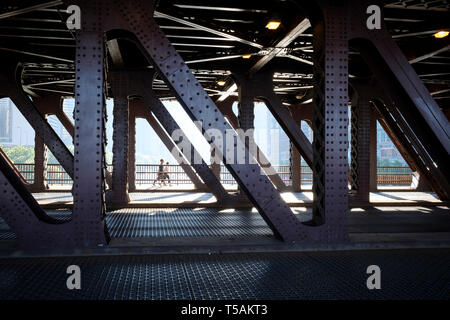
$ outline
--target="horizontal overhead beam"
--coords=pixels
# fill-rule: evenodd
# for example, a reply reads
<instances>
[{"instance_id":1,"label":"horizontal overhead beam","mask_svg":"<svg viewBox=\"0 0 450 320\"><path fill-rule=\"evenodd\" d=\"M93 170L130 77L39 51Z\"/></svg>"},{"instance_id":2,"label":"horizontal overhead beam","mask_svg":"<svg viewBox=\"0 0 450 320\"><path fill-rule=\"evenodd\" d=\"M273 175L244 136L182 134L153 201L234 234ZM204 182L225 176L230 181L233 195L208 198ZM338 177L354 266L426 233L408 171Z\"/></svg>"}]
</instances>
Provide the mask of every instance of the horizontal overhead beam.
<instances>
[{"instance_id":1,"label":"horizontal overhead beam","mask_svg":"<svg viewBox=\"0 0 450 320\"><path fill-rule=\"evenodd\" d=\"M0 19L4 19L30 12L40 9L46 8L59 5L63 3L62 1L58 0L57 1L53 1L44 3L29 7L16 10L0 14Z\"/></svg>"}]
</instances>

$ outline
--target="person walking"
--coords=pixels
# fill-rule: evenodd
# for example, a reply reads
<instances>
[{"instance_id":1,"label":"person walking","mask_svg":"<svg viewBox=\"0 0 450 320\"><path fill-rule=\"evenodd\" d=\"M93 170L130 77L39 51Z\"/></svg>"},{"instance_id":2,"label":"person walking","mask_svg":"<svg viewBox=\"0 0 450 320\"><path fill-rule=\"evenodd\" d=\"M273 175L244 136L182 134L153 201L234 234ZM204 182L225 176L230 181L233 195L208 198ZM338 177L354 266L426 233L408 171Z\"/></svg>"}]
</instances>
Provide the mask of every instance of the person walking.
<instances>
[{"instance_id":1,"label":"person walking","mask_svg":"<svg viewBox=\"0 0 450 320\"><path fill-rule=\"evenodd\" d=\"M164 167L164 179L167 179L169 183L169 186L171 186L171 184L170 177L168 173L169 173L169 162L166 162L166 165Z\"/></svg>"},{"instance_id":2,"label":"person walking","mask_svg":"<svg viewBox=\"0 0 450 320\"><path fill-rule=\"evenodd\" d=\"M158 168L157 178L153 181L153 184L154 186L156 181L160 181L160 187L161 185L161 184L165 184L164 179L165 181L164 168L164 160L162 159L160 159L160 164Z\"/></svg>"}]
</instances>

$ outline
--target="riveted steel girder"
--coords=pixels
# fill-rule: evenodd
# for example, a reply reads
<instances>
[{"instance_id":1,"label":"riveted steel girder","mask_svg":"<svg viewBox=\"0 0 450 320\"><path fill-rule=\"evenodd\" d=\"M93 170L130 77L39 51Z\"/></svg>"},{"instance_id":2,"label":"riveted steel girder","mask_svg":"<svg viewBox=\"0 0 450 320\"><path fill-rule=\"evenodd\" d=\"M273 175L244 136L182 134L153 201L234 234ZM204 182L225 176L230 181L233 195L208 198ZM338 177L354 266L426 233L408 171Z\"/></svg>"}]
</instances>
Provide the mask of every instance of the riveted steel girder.
<instances>
[{"instance_id":1,"label":"riveted steel girder","mask_svg":"<svg viewBox=\"0 0 450 320\"><path fill-rule=\"evenodd\" d=\"M279 191L286 191L286 186L282 179L272 166L270 162L265 155L258 145L256 145L256 155L257 156L253 155L257 160L260 166L262 167L269 178ZM232 105L233 101L229 99L225 101L220 102L216 101L216 105L221 112L227 119L235 131L239 128L239 124L238 117L233 113L232 109Z\"/></svg>"},{"instance_id":2,"label":"riveted steel girder","mask_svg":"<svg viewBox=\"0 0 450 320\"><path fill-rule=\"evenodd\" d=\"M240 93L240 97L245 97L245 99L253 99L257 98L263 100L266 104L268 108L276 119L285 132L297 148L309 166L312 166L313 158L312 148L311 144L300 128L300 125L295 122L287 107L283 105L280 99L273 90L273 72L265 72L261 73L258 73L249 78L239 74L233 74L233 76L237 81Z\"/></svg>"},{"instance_id":3,"label":"riveted steel girder","mask_svg":"<svg viewBox=\"0 0 450 320\"><path fill-rule=\"evenodd\" d=\"M329 225L329 237L345 237L347 233L348 197L348 164L347 160L348 140L347 132L348 128L348 45L347 36L349 27L346 20L347 6L334 1L319 1L323 14L323 18L313 22L314 96L313 100L314 112L312 125L314 134L313 141L313 162L311 167L313 171L313 223Z\"/></svg>"},{"instance_id":4,"label":"riveted steel girder","mask_svg":"<svg viewBox=\"0 0 450 320\"><path fill-rule=\"evenodd\" d=\"M73 178L74 171L73 168L73 156L65 145L42 115L34 104L21 88L21 79L20 77L22 68L20 64L10 63L2 66L2 72L0 75L0 93L5 96L9 97L32 127L37 135L41 138L46 145L57 159L69 176Z\"/></svg>"},{"instance_id":5,"label":"riveted steel girder","mask_svg":"<svg viewBox=\"0 0 450 320\"><path fill-rule=\"evenodd\" d=\"M72 244L71 230L68 223L63 223L50 217L40 208L40 206L26 188L21 178L10 165L2 153L0 153L0 216L9 226L16 236L22 248L39 248L44 246L51 247L59 247Z\"/></svg>"},{"instance_id":6,"label":"riveted steel girder","mask_svg":"<svg viewBox=\"0 0 450 320\"><path fill-rule=\"evenodd\" d=\"M350 9L351 28L350 39L354 39L354 46L360 50L362 56L376 77L380 85L389 97L389 102L384 102L386 107L390 108L389 112L404 133L408 135L418 153L434 176L440 182L434 185L442 190L437 191L441 198L448 199L450 194L449 184L450 176L450 124L408 61L392 38L383 22L380 29L369 30L365 28L367 16L365 12L370 2L351 0Z\"/></svg>"},{"instance_id":7,"label":"riveted steel girder","mask_svg":"<svg viewBox=\"0 0 450 320\"><path fill-rule=\"evenodd\" d=\"M247 196L255 206L276 235L286 241L312 240L317 236L325 236L325 230L323 226L312 228L302 224L283 200L266 175L261 174L261 169L256 163L256 159L249 164L241 164L231 163L232 155L238 149L245 151L245 146L217 108L211 99L190 71L180 56L170 43L153 18L153 12L152 3L137 0L124 2L114 2L97 0L91 1L80 0L76 2L84 13L82 28L86 26L102 28L96 32L99 35L106 31L119 28L133 32L137 38L144 54L158 71L162 78L171 89L185 110L192 119L203 123L205 136L216 146L220 142L206 129L213 128L215 133L220 132L222 137L226 137L227 130L231 132L233 148L229 151L225 150L222 156L227 167ZM99 17L99 12L103 12L105 16ZM327 237L330 241L333 237Z\"/></svg>"},{"instance_id":8,"label":"riveted steel girder","mask_svg":"<svg viewBox=\"0 0 450 320\"><path fill-rule=\"evenodd\" d=\"M202 179L211 191L217 198L219 202L229 202L232 197L226 191L218 179L201 157L189 140L162 103L154 94L151 89L154 75L153 70L142 70L140 71L134 70L132 71L122 71L110 72L109 76L113 82L118 78L123 79L119 82L123 83L124 90L127 90L129 95L138 96L142 96L143 100L148 107L148 112L152 112L167 132L171 137L173 132L178 131L185 140L186 145L193 146L188 149L177 150L184 154L185 158L193 160L190 164Z\"/></svg>"},{"instance_id":9,"label":"riveted steel girder","mask_svg":"<svg viewBox=\"0 0 450 320\"><path fill-rule=\"evenodd\" d=\"M134 110L137 118L142 118L146 119L152 128L161 140L166 147L169 152L171 152L174 150L179 150L177 146L174 142L172 138L168 133L161 123L156 120L151 111L151 107L145 104L142 99L132 99L130 102L130 108ZM191 166L182 159L176 157L177 162L195 186L197 190L205 191L209 190L205 184L201 181Z\"/></svg>"}]
</instances>

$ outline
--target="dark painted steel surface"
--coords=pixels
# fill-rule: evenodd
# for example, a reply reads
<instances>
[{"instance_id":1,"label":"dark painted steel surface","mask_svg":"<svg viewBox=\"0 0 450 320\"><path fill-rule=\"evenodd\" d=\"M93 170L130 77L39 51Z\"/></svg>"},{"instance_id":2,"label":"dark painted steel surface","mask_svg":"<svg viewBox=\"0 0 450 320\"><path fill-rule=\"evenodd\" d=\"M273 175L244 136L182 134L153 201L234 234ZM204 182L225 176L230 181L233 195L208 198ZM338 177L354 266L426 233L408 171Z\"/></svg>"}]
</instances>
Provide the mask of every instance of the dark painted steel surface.
<instances>
[{"instance_id":1,"label":"dark painted steel surface","mask_svg":"<svg viewBox=\"0 0 450 320\"><path fill-rule=\"evenodd\" d=\"M22 71L21 65L10 61L3 61L8 64L2 66L2 73L0 73L0 95L9 97L32 127L37 135L41 138L69 175L73 177L74 173L73 166L73 156L65 145L42 115L34 104L21 87L21 80L20 76Z\"/></svg>"},{"instance_id":2,"label":"dark painted steel surface","mask_svg":"<svg viewBox=\"0 0 450 320\"><path fill-rule=\"evenodd\" d=\"M348 194L347 182L348 178L348 163L347 159L348 141L347 133L348 125L348 44L347 36L348 26L346 15L347 6L330 1L321 3L324 19L312 22L314 34L313 44L314 48L314 74L315 84L313 130L314 135L313 142L313 150L314 156L312 168L313 172L313 223L329 226L324 232L324 236L333 239L343 239L347 236Z\"/></svg>"}]
</instances>

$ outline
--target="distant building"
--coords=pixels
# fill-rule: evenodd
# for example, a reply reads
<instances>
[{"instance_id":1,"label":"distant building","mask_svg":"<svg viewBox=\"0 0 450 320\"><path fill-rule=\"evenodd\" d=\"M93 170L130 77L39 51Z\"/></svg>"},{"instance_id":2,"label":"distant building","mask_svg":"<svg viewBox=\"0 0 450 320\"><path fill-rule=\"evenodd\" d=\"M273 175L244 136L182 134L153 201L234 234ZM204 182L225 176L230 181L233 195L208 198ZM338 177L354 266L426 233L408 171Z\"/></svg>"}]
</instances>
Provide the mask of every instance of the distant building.
<instances>
[{"instance_id":1,"label":"distant building","mask_svg":"<svg viewBox=\"0 0 450 320\"><path fill-rule=\"evenodd\" d=\"M400 162L402 166L407 166L407 164L387 134L377 121L377 157L379 160L384 159L389 159L390 162L396 161Z\"/></svg>"},{"instance_id":2,"label":"distant building","mask_svg":"<svg viewBox=\"0 0 450 320\"><path fill-rule=\"evenodd\" d=\"M5 144L10 144L12 141L12 108L10 99L0 99L0 143Z\"/></svg>"},{"instance_id":3,"label":"distant building","mask_svg":"<svg viewBox=\"0 0 450 320\"><path fill-rule=\"evenodd\" d=\"M28 122L23 116L20 112L15 106L9 98L0 99L0 144L6 147L12 147L17 145L30 146L34 146L34 131L31 127Z\"/></svg>"}]
</instances>

